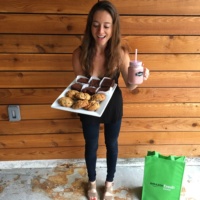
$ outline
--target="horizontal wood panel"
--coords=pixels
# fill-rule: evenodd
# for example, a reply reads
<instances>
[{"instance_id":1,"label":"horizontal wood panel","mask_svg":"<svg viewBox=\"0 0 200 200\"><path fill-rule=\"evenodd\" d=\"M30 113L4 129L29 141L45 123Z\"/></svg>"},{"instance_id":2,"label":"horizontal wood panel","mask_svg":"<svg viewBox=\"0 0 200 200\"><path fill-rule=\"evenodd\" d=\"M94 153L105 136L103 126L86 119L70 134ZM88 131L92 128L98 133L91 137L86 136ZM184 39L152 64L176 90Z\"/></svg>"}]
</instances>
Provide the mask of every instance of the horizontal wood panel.
<instances>
[{"instance_id":1,"label":"horizontal wood panel","mask_svg":"<svg viewBox=\"0 0 200 200\"><path fill-rule=\"evenodd\" d=\"M158 1L152 0L128 0L124 1L118 0L111 0L111 2L115 5L117 9L120 14L126 14L130 15L132 14L136 14L141 15L139 14L156 15L199 15L200 13L200 2L195 0L166 0L156 0Z\"/></svg>"},{"instance_id":2,"label":"horizontal wood panel","mask_svg":"<svg viewBox=\"0 0 200 200\"><path fill-rule=\"evenodd\" d=\"M168 103L173 102L196 103L200 102L199 100L200 88L147 88L143 88L139 87L132 92L125 88L121 88L125 104L126 103L149 103L147 102L154 103ZM26 104L30 105L45 104L51 105L64 89L65 88L47 89L43 88L39 89L0 89L0 105L5 104L18 104L22 105Z\"/></svg>"},{"instance_id":3,"label":"horizontal wood panel","mask_svg":"<svg viewBox=\"0 0 200 200\"><path fill-rule=\"evenodd\" d=\"M55 148L47 148L15 149L5 149L1 150L0 159L1 160L26 160L49 159L73 159L84 158L84 147L59 147ZM163 145L131 145L129 146L121 146L119 149L119 158L130 158L143 157L147 155L147 151L157 151L164 155L175 155L191 157L198 157L200 154L200 145L177 145ZM100 146L97 154L98 158L105 158L106 154L106 150L104 146Z\"/></svg>"},{"instance_id":4,"label":"horizontal wood panel","mask_svg":"<svg viewBox=\"0 0 200 200\"><path fill-rule=\"evenodd\" d=\"M0 14L1 21L0 22L0 33L9 33L44 34L83 34L85 29L86 19L86 15L50 15L40 14L36 15L32 14ZM122 34L149 35L166 35L200 35L200 28L199 30L200 22L200 17L196 16L133 16L121 16L120 20L121 22L121 30Z\"/></svg>"},{"instance_id":5,"label":"horizontal wood panel","mask_svg":"<svg viewBox=\"0 0 200 200\"><path fill-rule=\"evenodd\" d=\"M42 147L46 148L53 147L69 147L84 146L84 139L82 133L76 133L72 134L60 134L38 135L14 135L0 136L0 149L27 148L31 148ZM119 146L130 145L142 145L146 144L147 145L151 144L160 145L164 144L167 145L173 145L192 144L190 145L196 144L200 145L200 132L147 132L149 133L143 132L133 132L135 133L127 132L120 132L119 141ZM104 135L102 130L99 137L99 145L104 146Z\"/></svg>"},{"instance_id":6,"label":"horizontal wood panel","mask_svg":"<svg viewBox=\"0 0 200 200\"><path fill-rule=\"evenodd\" d=\"M150 70L150 75L147 81L145 81L138 87L181 87L179 88L186 87L200 87L200 73L198 72L161 72L153 72L150 67L148 67ZM122 79L119 79L119 84L120 86L125 87L124 81Z\"/></svg>"},{"instance_id":7,"label":"horizontal wood panel","mask_svg":"<svg viewBox=\"0 0 200 200\"><path fill-rule=\"evenodd\" d=\"M200 72L194 72L190 71L192 72L150 72L151 75L147 81L144 81L143 86L154 87L181 87L179 88L186 87L200 87ZM151 70L150 66L149 69Z\"/></svg>"},{"instance_id":8,"label":"horizontal wood panel","mask_svg":"<svg viewBox=\"0 0 200 200\"><path fill-rule=\"evenodd\" d=\"M0 86L2 88L42 88L49 87L53 88L60 87L66 87L74 80L75 76L73 72L1 72L0 75L0 81L1 79ZM139 86L142 87L196 87L200 87L200 72L151 72L151 68L149 68L150 70L150 75L149 79ZM121 77L118 84L122 87L125 87L125 84Z\"/></svg>"},{"instance_id":9,"label":"horizontal wood panel","mask_svg":"<svg viewBox=\"0 0 200 200\"><path fill-rule=\"evenodd\" d=\"M73 133L82 131L80 119L64 119L62 120L28 120L17 122L1 121L0 133L3 134L48 134L53 133L57 134L64 133ZM153 131L157 132L162 131L170 131L174 132L179 131L200 131L200 118L190 118L184 117L186 118L123 118L122 123L121 131L128 131L132 132L143 131L149 132ZM101 125L101 130L103 128ZM73 125L76 124L76 126Z\"/></svg>"},{"instance_id":10,"label":"horizontal wood panel","mask_svg":"<svg viewBox=\"0 0 200 200\"><path fill-rule=\"evenodd\" d=\"M199 47L200 41L200 37L198 36L185 36L177 35L179 36L173 35L165 36L161 36L155 31L153 36L143 36L145 35L138 36L132 35L128 36L124 36L122 37L122 41L123 43L128 45L131 53L134 53L136 48L138 49L138 53L163 53L167 55L167 54L172 53L199 53L200 51ZM174 31L170 32L173 33L173 32Z\"/></svg>"},{"instance_id":11,"label":"horizontal wood panel","mask_svg":"<svg viewBox=\"0 0 200 200\"><path fill-rule=\"evenodd\" d=\"M193 103L189 104L185 103L150 103L146 104L142 103L136 104L137 103L134 103L130 104L124 104L124 117L158 117L162 118L173 117L185 117L185 116L187 112L187 117L200 117L200 103Z\"/></svg>"},{"instance_id":12,"label":"horizontal wood panel","mask_svg":"<svg viewBox=\"0 0 200 200\"><path fill-rule=\"evenodd\" d=\"M65 147L69 146L73 147L78 146L84 146L84 141L83 134L81 133L76 133L72 134L68 133L70 134L60 134L40 135L20 135L4 136L0 136L0 147L1 149L8 148L25 148L44 147Z\"/></svg>"},{"instance_id":13,"label":"horizontal wood panel","mask_svg":"<svg viewBox=\"0 0 200 200\"><path fill-rule=\"evenodd\" d=\"M188 102L195 103L199 102L199 96L200 88L186 88L182 87L181 89L179 88L143 88L139 86L139 87L132 91L127 90L129 89L123 88L122 89L123 97L125 101L125 102L129 103L138 102L142 103L145 102L151 102L149 103L158 102L163 103L163 102L167 103L168 102L181 102L185 103Z\"/></svg>"},{"instance_id":14,"label":"horizontal wood panel","mask_svg":"<svg viewBox=\"0 0 200 200\"><path fill-rule=\"evenodd\" d=\"M0 82L0 87L5 88L45 88L45 87L49 88L66 87L74 80L75 76L73 72L1 72L0 74L1 84Z\"/></svg>"},{"instance_id":15,"label":"horizontal wood panel","mask_svg":"<svg viewBox=\"0 0 200 200\"><path fill-rule=\"evenodd\" d=\"M52 103L61 93L65 88L59 88L51 89L53 88L47 89L49 88L36 89L38 88L30 89L1 89L0 87L0 104L37 104Z\"/></svg>"},{"instance_id":16,"label":"horizontal wood panel","mask_svg":"<svg viewBox=\"0 0 200 200\"><path fill-rule=\"evenodd\" d=\"M86 21L86 16L84 15L60 15L40 14L36 14L38 15L32 14L0 14L0 24L1 30L0 28L0 33L10 33L43 34L83 34L84 32Z\"/></svg>"},{"instance_id":17,"label":"horizontal wood panel","mask_svg":"<svg viewBox=\"0 0 200 200\"><path fill-rule=\"evenodd\" d=\"M55 0L57 1L51 0L35 0L30 2L26 0L20 0L20 2L17 0L9 0L3 1L5 0L0 0L0 12L2 12L9 13L7 12L16 13L55 13L60 14L58 13L78 14L87 14L91 8L97 1L98 0L86 0L82 1L66 0Z\"/></svg>"},{"instance_id":18,"label":"horizontal wood panel","mask_svg":"<svg viewBox=\"0 0 200 200\"><path fill-rule=\"evenodd\" d=\"M66 119L75 118L79 118L77 113L69 112L51 108L51 105L20 105L20 109L21 119L24 120L46 119ZM8 108L7 104L6 106L0 106L0 114L1 112L0 120L9 120L7 106ZM38 116L38 112L40 112L40 113Z\"/></svg>"},{"instance_id":19,"label":"horizontal wood panel","mask_svg":"<svg viewBox=\"0 0 200 200\"><path fill-rule=\"evenodd\" d=\"M72 53L74 49L78 47L81 43L82 35L29 35L23 34L25 35L16 34L18 35L12 34L0 34L0 45L1 43L0 53L43 53L41 54L48 53ZM137 36L132 35L128 36L122 36L122 42L130 47L130 53L134 53L136 48L138 49L138 53L164 53L167 57L167 53L199 53L200 51L199 47L200 43L200 37L196 36L161 36L157 35L153 36Z\"/></svg>"},{"instance_id":20,"label":"horizontal wood panel","mask_svg":"<svg viewBox=\"0 0 200 200\"><path fill-rule=\"evenodd\" d=\"M124 103L124 117L164 117L162 118L169 117L185 117L185 116L187 112L187 117L200 117L200 103L128 103L130 104ZM54 109L53 110L50 106L52 105L21 105L20 107L20 111L22 119L22 120L49 119L53 119L74 118L78 118L78 115L75 113ZM0 106L0 111L1 115L0 120L8 120L8 115L7 106ZM126 102L126 98L124 101ZM39 115L37 114L40 113Z\"/></svg>"},{"instance_id":21,"label":"horizontal wood panel","mask_svg":"<svg viewBox=\"0 0 200 200\"><path fill-rule=\"evenodd\" d=\"M144 64L144 66L154 71L182 71L180 70L187 71L199 71L200 69L200 64L199 66L200 60L200 54L138 54L138 59L142 61ZM134 60L134 56L135 55L131 54L131 59Z\"/></svg>"},{"instance_id":22,"label":"horizontal wood panel","mask_svg":"<svg viewBox=\"0 0 200 200\"><path fill-rule=\"evenodd\" d=\"M140 145L138 144L145 145L143 144L150 145L148 144L158 145L163 144L168 145L168 144L172 145L191 144L191 145L196 144L200 144L200 132L186 132L182 131L180 132L120 132L119 139L119 144L120 146L129 145ZM100 140L102 143L99 143L103 145L103 139L103 138Z\"/></svg>"},{"instance_id":23,"label":"horizontal wood panel","mask_svg":"<svg viewBox=\"0 0 200 200\"><path fill-rule=\"evenodd\" d=\"M159 16L129 16L127 17L121 17L121 26L122 34L126 34L147 35L195 35L199 35L200 33L200 29L199 31L198 27L200 24L200 18L198 17L191 17L187 16L183 17L179 17L171 16L173 17Z\"/></svg>"},{"instance_id":24,"label":"horizontal wood panel","mask_svg":"<svg viewBox=\"0 0 200 200\"><path fill-rule=\"evenodd\" d=\"M1 43L0 53L34 53L40 54L49 53L71 53L73 52L75 48L79 46L81 42L81 36L77 36L73 35L74 36L66 35L29 35L23 34L25 35L16 34L18 35L12 34L4 34L0 35L0 45Z\"/></svg>"},{"instance_id":25,"label":"horizontal wood panel","mask_svg":"<svg viewBox=\"0 0 200 200\"><path fill-rule=\"evenodd\" d=\"M70 54L0 54L0 61L1 59L0 67L0 71L22 71L20 70L29 71L72 71L72 59L71 61L72 55Z\"/></svg>"},{"instance_id":26,"label":"horizontal wood panel","mask_svg":"<svg viewBox=\"0 0 200 200\"><path fill-rule=\"evenodd\" d=\"M0 71L72 71L72 54L0 54ZM173 71L182 71L180 70L189 71L200 71L200 54L138 54L138 59L143 61L144 65L152 70ZM134 54L131 54L131 59L134 60Z\"/></svg>"},{"instance_id":27,"label":"horizontal wood panel","mask_svg":"<svg viewBox=\"0 0 200 200\"><path fill-rule=\"evenodd\" d=\"M200 154L200 146L198 145L132 145L128 146L121 146L119 150L119 157L122 158L123 158L143 157L147 155L147 151L155 151L159 152L163 155L174 155L190 157L198 157ZM100 153L99 152L100 156L104 156L106 155Z\"/></svg>"},{"instance_id":28,"label":"horizontal wood panel","mask_svg":"<svg viewBox=\"0 0 200 200\"><path fill-rule=\"evenodd\" d=\"M120 14L138 14L161 15L199 15L200 11L200 5L199 1L195 0L181 0L183 1L175 0L161 0L157 1L153 0L128 0L124 1L118 0L110 0L115 5L117 9ZM35 0L32 2L27 3L27 0L20 0L20 4L17 0L0 0L1 7L0 8L0 12L12 12L21 13L25 12L26 13L55 13L60 14L58 13L86 14L88 13L93 4L97 2L97 0L78 1L70 0L56 0L56 4L54 0Z\"/></svg>"}]
</instances>

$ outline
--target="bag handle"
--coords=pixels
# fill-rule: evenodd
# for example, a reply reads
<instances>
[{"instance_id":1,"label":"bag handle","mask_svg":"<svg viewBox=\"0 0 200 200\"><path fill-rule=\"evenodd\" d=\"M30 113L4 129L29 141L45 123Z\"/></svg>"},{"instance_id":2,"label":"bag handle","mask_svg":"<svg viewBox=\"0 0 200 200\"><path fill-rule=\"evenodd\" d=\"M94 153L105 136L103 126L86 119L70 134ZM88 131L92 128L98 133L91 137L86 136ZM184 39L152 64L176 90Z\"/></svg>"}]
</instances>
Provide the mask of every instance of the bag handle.
<instances>
[{"instance_id":1,"label":"bag handle","mask_svg":"<svg viewBox=\"0 0 200 200\"><path fill-rule=\"evenodd\" d=\"M155 151L148 151L147 156L150 156L164 159L168 160L177 161L183 162L185 160L185 156L176 156L172 155L166 156L160 154L159 152Z\"/></svg>"}]
</instances>

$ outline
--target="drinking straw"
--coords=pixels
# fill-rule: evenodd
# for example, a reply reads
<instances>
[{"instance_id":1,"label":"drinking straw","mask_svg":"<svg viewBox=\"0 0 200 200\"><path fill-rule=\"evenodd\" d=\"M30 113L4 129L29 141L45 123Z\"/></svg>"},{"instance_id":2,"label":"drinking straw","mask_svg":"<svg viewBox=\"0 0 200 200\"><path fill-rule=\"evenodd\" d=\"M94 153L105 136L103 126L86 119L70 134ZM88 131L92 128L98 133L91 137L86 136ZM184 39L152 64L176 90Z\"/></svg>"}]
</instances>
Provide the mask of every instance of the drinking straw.
<instances>
[{"instance_id":1,"label":"drinking straw","mask_svg":"<svg viewBox=\"0 0 200 200\"><path fill-rule=\"evenodd\" d=\"M137 49L135 49L135 62L137 62Z\"/></svg>"}]
</instances>

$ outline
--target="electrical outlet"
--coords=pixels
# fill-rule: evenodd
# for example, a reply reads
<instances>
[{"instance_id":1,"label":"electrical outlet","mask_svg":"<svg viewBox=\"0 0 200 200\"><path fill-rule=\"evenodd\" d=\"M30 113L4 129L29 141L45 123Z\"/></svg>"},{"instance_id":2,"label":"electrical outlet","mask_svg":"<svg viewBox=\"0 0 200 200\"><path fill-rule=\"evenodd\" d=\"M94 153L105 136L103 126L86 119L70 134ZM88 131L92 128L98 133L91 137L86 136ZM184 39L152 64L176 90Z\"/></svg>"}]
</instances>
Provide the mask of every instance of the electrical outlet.
<instances>
[{"instance_id":1,"label":"electrical outlet","mask_svg":"<svg viewBox=\"0 0 200 200\"><path fill-rule=\"evenodd\" d=\"M21 120L20 109L19 105L9 105L8 107L8 111L9 121L20 121Z\"/></svg>"}]
</instances>

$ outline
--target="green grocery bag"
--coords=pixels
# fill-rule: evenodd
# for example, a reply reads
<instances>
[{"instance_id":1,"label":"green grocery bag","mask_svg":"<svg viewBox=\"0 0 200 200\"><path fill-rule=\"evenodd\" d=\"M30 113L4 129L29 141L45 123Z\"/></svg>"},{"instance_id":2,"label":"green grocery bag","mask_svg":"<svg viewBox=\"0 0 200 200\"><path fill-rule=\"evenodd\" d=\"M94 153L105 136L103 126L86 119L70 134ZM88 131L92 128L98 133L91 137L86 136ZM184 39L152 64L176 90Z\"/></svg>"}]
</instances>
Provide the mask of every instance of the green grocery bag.
<instances>
[{"instance_id":1,"label":"green grocery bag","mask_svg":"<svg viewBox=\"0 0 200 200\"><path fill-rule=\"evenodd\" d=\"M180 198L181 189L185 166L185 156L164 156L155 151L148 151L146 158L145 156L144 174L143 183L142 196L142 200L179 200Z\"/></svg>"}]
</instances>

